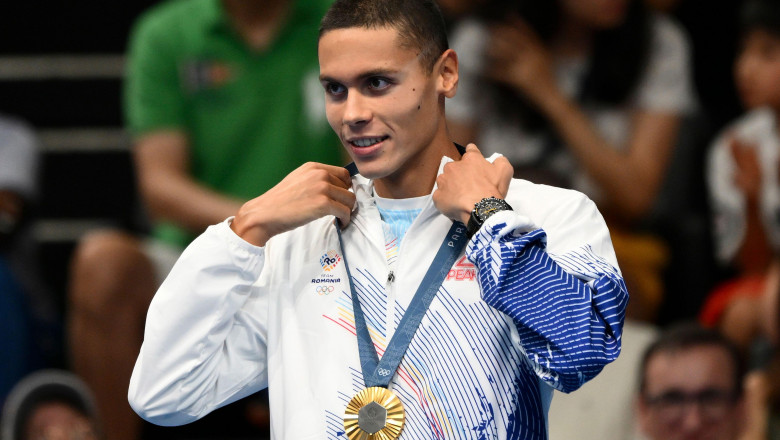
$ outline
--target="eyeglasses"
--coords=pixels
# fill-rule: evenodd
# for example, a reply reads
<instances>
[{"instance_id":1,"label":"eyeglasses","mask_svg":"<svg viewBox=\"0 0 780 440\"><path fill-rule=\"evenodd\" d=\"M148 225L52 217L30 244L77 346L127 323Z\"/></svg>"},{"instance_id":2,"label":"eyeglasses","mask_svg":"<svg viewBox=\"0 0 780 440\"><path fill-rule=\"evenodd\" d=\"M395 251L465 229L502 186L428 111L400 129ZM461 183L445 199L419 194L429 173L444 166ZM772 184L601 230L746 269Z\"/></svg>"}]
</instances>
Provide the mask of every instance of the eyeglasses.
<instances>
[{"instance_id":1,"label":"eyeglasses","mask_svg":"<svg viewBox=\"0 0 780 440\"><path fill-rule=\"evenodd\" d=\"M702 417L709 420L713 420L724 416L737 400L734 392L730 391L715 389L706 389L699 392L693 393L686 393L680 390L670 390L655 396L645 396L644 400L647 405L656 410L660 418L664 421L668 423L679 421L685 413L686 408L691 404L695 404L698 408Z\"/></svg>"}]
</instances>

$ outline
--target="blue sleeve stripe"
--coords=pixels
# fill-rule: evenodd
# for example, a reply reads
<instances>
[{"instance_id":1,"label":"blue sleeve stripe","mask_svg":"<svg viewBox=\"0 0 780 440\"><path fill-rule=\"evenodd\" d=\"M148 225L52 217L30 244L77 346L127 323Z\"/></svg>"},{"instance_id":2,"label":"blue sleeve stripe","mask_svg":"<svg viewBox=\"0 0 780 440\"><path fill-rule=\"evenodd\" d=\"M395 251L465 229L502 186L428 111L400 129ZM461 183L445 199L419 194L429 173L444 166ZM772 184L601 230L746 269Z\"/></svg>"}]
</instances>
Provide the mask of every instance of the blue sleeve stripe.
<instances>
[{"instance_id":1,"label":"blue sleeve stripe","mask_svg":"<svg viewBox=\"0 0 780 440\"><path fill-rule=\"evenodd\" d=\"M553 259L546 251L546 233L540 229L524 234L497 235L507 225L499 224L491 228L482 228L471 242L467 251L468 258L478 267L478 276L484 301L512 318L516 325L524 351L530 360L535 363L537 374L557 389L571 392L599 372L605 364L617 358L620 351L620 337L628 296L624 283L617 270L587 248Z\"/></svg>"}]
</instances>

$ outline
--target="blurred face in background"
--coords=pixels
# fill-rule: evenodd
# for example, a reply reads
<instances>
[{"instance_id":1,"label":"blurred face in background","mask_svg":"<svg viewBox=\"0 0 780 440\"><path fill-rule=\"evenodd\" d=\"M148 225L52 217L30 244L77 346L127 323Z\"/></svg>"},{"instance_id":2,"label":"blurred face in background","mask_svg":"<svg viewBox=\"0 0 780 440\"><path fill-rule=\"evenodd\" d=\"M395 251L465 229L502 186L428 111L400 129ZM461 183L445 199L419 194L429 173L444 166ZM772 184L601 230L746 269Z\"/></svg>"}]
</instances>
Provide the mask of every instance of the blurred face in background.
<instances>
[{"instance_id":1,"label":"blurred face in background","mask_svg":"<svg viewBox=\"0 0 780 440\"><path fill-rule=\"evenodd\" d=\"M99 438L93 422L68 404L56 402L41 403L31 414L24 430L24 440L95 440Z\"/></svg>"},{"instance_id":2,"label":"blurred face in background","mask_svg":"<svg viewBox=\"0 0 780 440\"><path fill-rule=\"evenodd\" d=\"M780 36L763 30L754 30L747 33L742 42L742 48L735 65L735 76L737 88L743 104L747 109L751 109L767 105L780 114Z\"/></svg>"},{"instance_id":3,"label":"blurred face in background","mask_svg":"<svg viewBox=\"0 0 780 440\"><path fill-rule=\"evenodd\" d=\"M638 413L640 426L650 440L736 440L743 421L742 404L737 392L739 384L734 384L735 366L728 352L723 347L702 345L673 351L657 352L648 359L644 380L645 388L638 400Z\"/></svg>"},{"instance_id":4,"label":"blurred face in background","mask_svg":"<svg viewBox=\"0 0 780 440\"><path fill-rule=\"evenodd\" d=\"M613 28L621 24L625 18L630 0L559 0L562 12L566 18L583 25L597 30Z\"/></svg>"}]
</instances>

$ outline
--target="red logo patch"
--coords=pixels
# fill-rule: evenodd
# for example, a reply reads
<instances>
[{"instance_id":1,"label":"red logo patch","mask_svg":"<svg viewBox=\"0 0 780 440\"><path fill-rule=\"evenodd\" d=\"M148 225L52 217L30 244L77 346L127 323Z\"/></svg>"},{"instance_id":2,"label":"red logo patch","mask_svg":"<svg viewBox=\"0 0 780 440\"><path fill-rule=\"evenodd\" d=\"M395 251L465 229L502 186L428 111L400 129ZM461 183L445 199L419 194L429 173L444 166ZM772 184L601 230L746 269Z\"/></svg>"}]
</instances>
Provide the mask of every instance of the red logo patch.
<instances>
[{"instance_id":1,"label":"red logo patch","mask_svg":"<svg viewBox=\"0 0 780 440\"><path fill-rule=\"evenodd\" d=\"M458 260L449 272L446 278L447 281L453 280L456 281L471 281L476 279L476 268L465 256Z\"/></svg>"}]
</instances>

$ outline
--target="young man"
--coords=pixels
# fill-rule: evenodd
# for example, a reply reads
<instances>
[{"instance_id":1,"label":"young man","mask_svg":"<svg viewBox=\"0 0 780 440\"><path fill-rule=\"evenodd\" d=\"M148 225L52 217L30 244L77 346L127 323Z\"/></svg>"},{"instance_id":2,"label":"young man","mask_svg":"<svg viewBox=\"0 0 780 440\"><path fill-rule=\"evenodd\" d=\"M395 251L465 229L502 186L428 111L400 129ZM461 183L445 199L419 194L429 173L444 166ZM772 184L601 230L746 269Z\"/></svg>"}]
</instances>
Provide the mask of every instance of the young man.
<instances>
[{"instance_id":1,"label":"young man","mask_svg":"<svg viewBox=\"0 0 780 440\"><path fill-rule=\"evenodd\" d=\"M738 439L744 416L742 385L744 372L739 351L730 341L716 331L692 325L682 325L665 331L646 351L640 368L640 395L638 401L638 414L639 424L644 434L652 440L697 439L728 440Z\"/></svg>"},{"instance_id":2,"label":"young man","mask_svg":"<svg viewBox=\"0 0 780 440\"><path fill-rule=\"evenodd\" d=\"M546 415L553 389L573 391L619 355L623 318L628 297L616 263L607 229L593 203L579 193L511 179L513 169L503 157L487 161L473 144L463 152L450 140L445 125L444 100L456 93L458 74L457 54L448 49L443 21L434 1L336 0L321 24L319 45L320 77L325 90L327 118L361 173L351 176L346 169L314 163L305 164L263 195L243 205L235 217L211 227L186 250L150 305L144 342L130 384L130 403L146 420L167 425L186 423L267 386L270 394L272 436L285 439L370 438L546 438Z\"/></svg>"}]
</instances>

